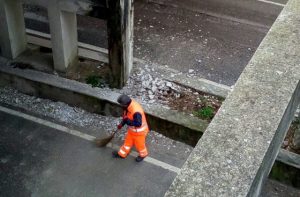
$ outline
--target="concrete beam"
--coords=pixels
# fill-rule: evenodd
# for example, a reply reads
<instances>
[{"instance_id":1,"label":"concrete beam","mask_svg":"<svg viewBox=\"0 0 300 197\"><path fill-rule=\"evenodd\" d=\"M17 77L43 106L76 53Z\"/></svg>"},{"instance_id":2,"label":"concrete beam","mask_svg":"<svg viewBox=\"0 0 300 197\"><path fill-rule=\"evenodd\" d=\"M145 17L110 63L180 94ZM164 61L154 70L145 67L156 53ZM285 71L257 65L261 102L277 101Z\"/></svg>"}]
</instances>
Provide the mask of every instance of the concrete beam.
<instances>
[{"instance_id":1,"label":"concrete beam","mask_svg":"<svg viewBox=\"0 0 300 197\"><path fill-rule=\"evenodd\" d=\"M23 13L23 9L21 1L17 0L0 0L0 44L2 56L11 59L15 58L26 49L26 38L24 18Z\"/></svg>"},{"instance_id":2,"label":"concrete beam","mask_svg":"<svg viewBox=\"0 0 300 197\"><path fill-rule=\"evenodd\" d=\"M300 2L296 0L290 0L255 53L251 60L238 80L233 91L228 96L181 170L169 189L165 196L259 196L261 188L269 173L279 151L286 132L290 125L300 101L300 46Z\"/></svg>"},{"instance_id":3,"label":"concrete beam","mask_svg":"<svg viewBox=\"0 0 300 197\"><path fill-rule=\"evenodd\" d=\"M111 68L110 82L111 86L116 88L120 88L124 86L127 80L132 69L133 57L133 0L109 0L108 3L109 15L107 21L108 40L109 58L110 70Z\"/></svg>"},{"instance_id":4,"label":"concrete beam","mask_svg":"<svg viewBox=\"0 0 300 197\"><path fill-rule=\"evenodd\" d=\"M295 131L293 141L293 147L291 147L297 150L300 150L300 126L298 126L298 127ZM298 115L297 120L298 121L300 121L300 117Z\"/></svg>"},{"instance_id":5,"label":"concrete beam","mask_svg":"<svg viewBox=\"0 0 300 197\"><path fill-rule=\"evenodd\" d=\"M300 155L286 150L285 149L281 149L279 153L278 154L276 161L286 164L286 165L291 166L300 170Z\"/></svg>"},{"instance_id":6,"label":"concrete beam","mask_svg":"<svg viewBox=\"0 0 300 197\"><path fill-rule=\"evenodd\" d=\"M108 50L106 49L87 44L79 42L78 43L78 56L94 60L103 62L108 63ZM52 48L51 39L51 35L49 34L44 33L28 29L26 29L28 43L34 44L35 45L42 46L48 48Z\"/></svg>"},{"instance_id":7,"label":"concrete beam","mask_svg":"<svg viewBox=\"0 0 300 197\"><path fill-rule=\"evenodd\" d=\"M52 5L50 4L54 4L57 3L59 7L60 10L71 12L76 12L80 10L83 11L89 11L93 5L98 5L99 3L94 0L54 0L48 1L50 0L19 0L27 4L37 5L43 7L47 8L48 7ZM100 2L104 1L106 0L100 0Z\"/></svg>"},{"instance_id":8,"label":"concrete beam","mask_svg":"<svg viewBox=\"0 0 300 197\"><path fill-rule=\"evenodd\" d=\"M59 7L59 3L53 3L48 6L48 11L50 28L51 36L52 48L53 52L54 66L55 70L59 71L64 73L69 66L72 65L77 64L78 57L77 23L76 12L70 12L62 11Z\"/></svg>"}]
</instances>

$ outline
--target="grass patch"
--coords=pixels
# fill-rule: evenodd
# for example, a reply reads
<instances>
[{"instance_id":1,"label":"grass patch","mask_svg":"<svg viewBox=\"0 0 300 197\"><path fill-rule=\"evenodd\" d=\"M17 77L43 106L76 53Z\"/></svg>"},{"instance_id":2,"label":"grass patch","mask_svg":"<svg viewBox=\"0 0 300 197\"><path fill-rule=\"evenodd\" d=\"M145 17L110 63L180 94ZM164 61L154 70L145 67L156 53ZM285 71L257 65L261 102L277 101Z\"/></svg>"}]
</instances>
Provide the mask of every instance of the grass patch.
<instances>
[{"instance_id":1,"label":"grass patch","mask_svg":"<svg viewBox=\"0 0 300 197\"><path fill-rule=\"evenodd\" d=\"M202 119L212 119L214 116L214 108L210 106L206 106L194 112L194 115L201 118Z\"/></svg>"},{"instance_id":2,"label":"grass patch","mask_svg":"<svg viewBox=\"0 0 300 197\"><path fill-rule=\"evenodd\" d=\"M102 88L105 87L105 80L100 76L94 75L90 75L92 76L88 76L86 79L86 83L91 85L93 87L98 87Z\"/></svg>"}]
</instances>

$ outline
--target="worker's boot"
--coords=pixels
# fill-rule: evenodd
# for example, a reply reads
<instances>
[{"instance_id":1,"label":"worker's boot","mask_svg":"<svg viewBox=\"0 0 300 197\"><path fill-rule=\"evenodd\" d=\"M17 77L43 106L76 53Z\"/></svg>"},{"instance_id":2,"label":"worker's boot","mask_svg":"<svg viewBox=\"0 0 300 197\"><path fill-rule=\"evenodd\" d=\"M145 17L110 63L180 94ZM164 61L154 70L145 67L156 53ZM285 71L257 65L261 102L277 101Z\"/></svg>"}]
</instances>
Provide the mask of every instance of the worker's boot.
<instances>
[{"instance_id":1,"label":"worker's boot","mask_svg":"<svg viewBox=\"0 0 300 197\"><path fill-rule=\"evenodd\" d=\"M137 161L135 162L139 162L143 161L145 157L143 157L137 156L135 160Z\"/></svg>"},{"instance_id":2,"label":"worker's boot","mask_svg":"<svg viewBox=\"0 0 300 197\"><path fill-rule=\"evenodd\" d=\"M117 151L113 151L112 154L113 158L120 158L125 159L119 155Z\"/></svg>"}]
</instances>

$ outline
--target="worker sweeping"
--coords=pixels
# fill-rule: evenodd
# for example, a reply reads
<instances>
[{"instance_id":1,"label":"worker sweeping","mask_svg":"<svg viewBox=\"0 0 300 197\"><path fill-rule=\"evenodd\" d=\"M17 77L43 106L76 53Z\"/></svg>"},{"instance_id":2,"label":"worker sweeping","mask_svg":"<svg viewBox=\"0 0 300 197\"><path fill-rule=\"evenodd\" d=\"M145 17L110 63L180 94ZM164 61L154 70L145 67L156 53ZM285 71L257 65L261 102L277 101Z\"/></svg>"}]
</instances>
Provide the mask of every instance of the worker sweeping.
<instances>
[{"instance_id":1,"label":"worker sweeping","mask_svg":"<svg viewBox=\"0 0 300 197\"><path fill-rule=\"evenodd\" d=\"M120 148L119 151L113 151L112 153L114 158L126 158L130 151L133 145L135 146L139 154L135 160L140 163L148 154L148 152L145 143L146 139L149 129L144 111L140 104L126 95L120 95L117 101L123 108L123 117L122 122L118 125L118 129L121 129L125 125L127 125L127 134L124 143Z\"/></svg>"}]
</instances>

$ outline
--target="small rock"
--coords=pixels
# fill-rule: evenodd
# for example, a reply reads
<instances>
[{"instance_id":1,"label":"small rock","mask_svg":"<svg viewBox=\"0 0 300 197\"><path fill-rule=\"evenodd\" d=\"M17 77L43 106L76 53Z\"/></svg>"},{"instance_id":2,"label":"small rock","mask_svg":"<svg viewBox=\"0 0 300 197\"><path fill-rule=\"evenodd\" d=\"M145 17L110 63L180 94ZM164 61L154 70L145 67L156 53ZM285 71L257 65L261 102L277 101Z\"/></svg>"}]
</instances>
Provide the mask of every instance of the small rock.
<instances>
[{"instance_id":1,"label":"small rock","mask_svg":"<svg viewBox=\"0 0 300 197\"><path fill-rule=\"evenodd\" d=\"M166 85L168 87L172 87L172 83L171 82L167 82Z\"/></svg>"},{"instance_id":2,"label":"small rock","mask_svg":"<svg viewBox=\"0 0 300 197\"><path fill-rule=\"evenodd\" d=\"M153 94L152 90L148 90L148 94L150 95L154 95Z\"/></svg>"},{"instance_id":3,"label":"small rock","mask_svg":"<svg viewBox=\"0 0 300 197\"><path fill-rule=\"evenodd\" d=\"M175 97L178 98L180 98L181 95L179 93L175 93Z\"/></svg>"},{"instance_id":4,"label":"small rock","mask_svg":"<svg viewBox=\"0 0 300 197\"><path fill-rule=\"evenodd\" d=\"M153 95L149 95L150 100L153 100L155 96Z\"/></svg>"},{"instance_id":5,"label":"small rock","mask_svg":"<svg viewBox=\"0 0 300 197\"><path fill-rule=\"evenodd\" d=\"M156 85L155 87L154 85L151 89L153 93L155 93L157 89Z\"/></svg>"},{"instance_id":6,"label":"small rock","mask_svg":"<svg viewBox=\"0 0 300 197\"><path fill-rule=\"evenodd\" d=\"M163 85L159 86L160 91L161 90L164 90L166 88L164 87L166 86Z\"/></svg>"},{"instance_id":7,"label":"small rock","mask_svg":"<svg viewBox=\"0 0 300 197\"><path fill-rule=\"evenodd\" d=\"M157 101L153 100L149 100L148 103L151 104L155 103Z\"/></svg>"},{"instance_id":8,"label":"small rock","mask_svg":"<svg viewBox=\"0 0 300 197\"><path fill-rule=\"evenodd\" d=\"M190 74L194 72L194 70L192 69L190 69L189 68L188 73L190 73Z\"/></svg>"},{"instance_id":9,"label":"small rock","mask_svg":"<svg viewBox=\"0 0 300 197\"><path fill-rule=\"evenodd\" d=\"M142 85L144 88L148 88L150 84L150 82L148 81L144 81L143 80Z\"/></svg>"},{"instance_id":10,"label":"small rock","mask_svg":"<svg viewBox=\"0 0 300 197\"><path fill-rule=\"evenodd\" d=\"M0 160L2 164L4 164L8 162L9 160L6 158L1 158Z\"/></svg>"}]
</instances>

